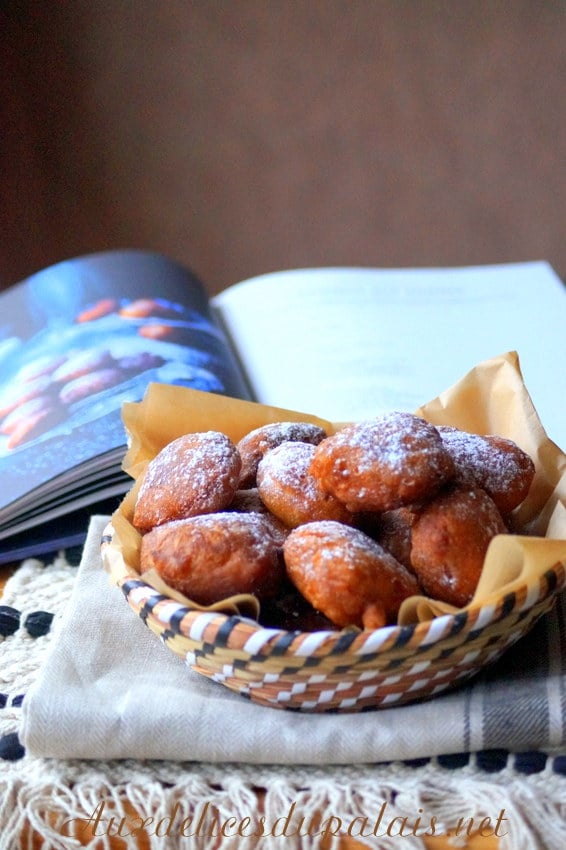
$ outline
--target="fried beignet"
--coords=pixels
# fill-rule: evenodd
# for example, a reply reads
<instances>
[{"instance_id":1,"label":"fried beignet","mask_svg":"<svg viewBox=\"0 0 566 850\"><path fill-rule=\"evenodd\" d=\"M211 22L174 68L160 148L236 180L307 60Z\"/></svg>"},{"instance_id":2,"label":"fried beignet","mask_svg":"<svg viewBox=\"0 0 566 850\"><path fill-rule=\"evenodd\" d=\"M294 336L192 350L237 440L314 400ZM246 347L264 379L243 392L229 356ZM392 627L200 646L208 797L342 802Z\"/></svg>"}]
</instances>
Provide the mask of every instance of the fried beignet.
<instances>
[{"instance_id":1,"label":"fried beignet","mask_svg":"<svg viewBox=\"0 0 566 850\"><path fill-rule=\"evenodd\" d=\"M473 486L452 485L447 488L421 510L416 517L411 528L411 564L425 593L431 597L459 607L467 605L474 593L481 573L486 552L491 539L497 534L506 533L507 529L496 504L483 489Z\"/></svg>"},{"instance_id":2,"label":"fried beignet","mask_svg":"<svg viewBox=\"0 0 566 850\"><path fill-rule=\"evenodd\" d=\"M306 524L293 530L284 544L284 558L288 576L311 605L339 627L352 626L373 629L395 622L400 605L404 599L419 592L418 580L389 553L361 531L334 521L320 521Z\"/></svg>"},{"instance_id":3,"label":"fried beignet","mask_svg":"<svg viewBox=\"0 0 566 850\"><path fill-rule=\"evenodd\" d=\"M140 555L140 573L154 568L166 583L197 603L206 606L237 594L254 594L259 600L278 594L284 574L278 546L265 519L258 514L252 513L247 514L221 512L170 522L157 527L142 537Z\"/></svg>"},{"instance_id":4,"label":"fried beignet","mask_svg":"<svg viewBox=\"0 0 566 850\"><path fill-rule=\"evenodd\" d=\"M241 464L237 448L225 434L214 431L183 435L165 446L149 463L140 486L134 509L133 524L139 532L145 533L154 527L169 521L224 510L231 502L238 486Z\"/></svg>"},{"instance_id":5,"label":"fried beignet","mask_svg":"<svg viewBox=\"0 0 566 850\"><path fill-rule=\"evenodd\" d=\"M315 445L301 442L285 442L267 452L260 461L257 472L257 488L261 499L271 512L290 528L294 528L306 522L325 519L331 519L350 524L353 520L352 515L340 501L321 488L317 480L310 474L309 469L315 450Z\"/></svg>"},{"instance_id":6,"label":"fried beignet","mask_svg":"<svg viewBox=\"0 0 566 850\"><path fill-rule=\"evenodd\" d=\"M256 485L256 476L258 464L267 451L274 448L284 442L303 442L317 445L326 435L325 431L320 427L314 424L302 422L276 422L265 425L253 430L246 435L236 444L241 457L242 465L240 484L241 489L252 487Z\"/></svg>"},{"instance_id":7,"label":"fried beignet","mask_svg":"<svg viewBox=\"0 0 566 850\"><path fill-rule=\"evenodd\" d=\"M322 441L316 448L310 470L323 488L345 504L352 511L385 511L408 505L424 498L430 498L454 473L454 464L436 428L421 418L408 413L394 412L370 421L349 425Z\"/></svg>"},{"instance_id":8,"label":"fried beignet","mask_svg":"<svg viewBox=\"0 0 566 850\"><path fill-rule=\"evenodd\" d=\"M463 481L472 481L488 493L504 516L510 513L526 498L535 475L535 467L531 458L515 443L508 439L494 435L482 436L466 432L451 426L437 426L446 447L454 460L457 477Z\"/></svg>"},{"instance_id":9,"label":"fried beignet","mask_svg":"<svg viewBox=\"0 0 566 850\"><path fill-rule=\"evenodd\" d=\"M256 513L262 515L269 524L271 531L278 542L282 545L290 530L286 525L273 514L269 510L260 497L258 489L254 488L242 489L237 490L232 501L226 510L244 513Z\"/></svg>"},{"instance_id":10,"label":"fried beignet","mask_svg":"<svg viewBox=\"0 0 566 850\"><path fill-rule=\"evenodd\" d=\"M377 515L372 525L371 536L387 551L391 553L398 561L411 570L411 560L412 526L416 515L407 508L399 508Z\"/></svg>"}]
</instances>

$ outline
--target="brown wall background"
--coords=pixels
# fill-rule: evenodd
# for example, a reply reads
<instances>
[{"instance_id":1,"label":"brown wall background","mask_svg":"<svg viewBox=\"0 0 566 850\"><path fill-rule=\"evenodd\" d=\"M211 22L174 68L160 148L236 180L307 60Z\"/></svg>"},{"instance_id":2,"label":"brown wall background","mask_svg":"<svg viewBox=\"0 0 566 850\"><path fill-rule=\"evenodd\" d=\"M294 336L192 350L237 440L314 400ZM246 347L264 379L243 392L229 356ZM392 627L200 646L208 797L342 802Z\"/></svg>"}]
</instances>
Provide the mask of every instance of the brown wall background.
<instances>
[{"instance_id":1,"label":"brown wall background","mask_svg":"<svg viewBox=\"0 0 566 850\"><path fill-rule=\"evenodd\" d=\"M81 0L49 2L3 2L0 13L1 62L1 192L0 287L14 282L44 266L83 253L121 246L159 250L191 266L214 292L241 278L280 268L341 264L392 266L465 264L547 258L566 277L564 214L566 207L566 3L480 0L140 0Z\"/></svg>"}]
</instances>

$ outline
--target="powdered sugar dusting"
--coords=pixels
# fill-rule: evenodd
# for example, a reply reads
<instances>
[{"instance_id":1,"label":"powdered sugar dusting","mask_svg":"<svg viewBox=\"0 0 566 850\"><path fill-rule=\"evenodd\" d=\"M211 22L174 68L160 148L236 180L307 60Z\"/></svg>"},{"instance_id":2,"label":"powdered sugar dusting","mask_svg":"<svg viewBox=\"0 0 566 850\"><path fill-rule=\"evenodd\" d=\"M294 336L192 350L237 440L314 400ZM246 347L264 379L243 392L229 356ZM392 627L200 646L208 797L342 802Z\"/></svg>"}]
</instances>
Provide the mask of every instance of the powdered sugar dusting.
<instances>
[{"instance_id":1,"label":"powdered sugar dusting","mask_svg":"<svg viewBox=\"0 0 566 850\"><path fill-rule=\"evenodd\" d=\"M438 430L446 447L455 462L458 475L464 480L471 480L491 494L511 494L512 489L517 491L517 498L520 502L525 496L534 475L534 466L530 458L511 440L489 435L483 436L463 431L450 426L439 426Z\"/></svg>"},{"instance_id":2,"label":"powdered sugar dusting","mask_svg":"<svg viewBox=\"0 0 566 850\"><path fill-rule=\"evenodd\" d=\"M378 418L347 426L323 442L316 448L311 471L321 481L321 485L353 510L389 510L433 494L453 473L453 463L436 428L421 418L406 412L393 412Z\"/></svg>"},{"instance_id":3,"label":"powdered sugar dusting","mask_svg":"<svg viewBox=\"0 0 566 850\"><path fill-rule=\"evenodd\" d=\"M376 419L346 427L336 435L337 442L359 450L357 469L361 472L369 471L378 463L381 467L385 466L390 471L399 473L406 463L408 454L417 452L427 454L431 463L435 463L442 453L440 436L434 427L421 418L402 412L394 412Z\"/></svg>"},{"instance_id":4,"label":"powdered sugar dusting","mask_svg":"<svg viewBox=\"0 0 566 850\"><path fill-rule=\"evenodd\" d=\"M276 422L265 425L251 431L238 442L237 446L242 461L241 486L246 487L253 486L259 463L264 455L269 451L286 442L295 442L316 445L327 435L322 428L312 423L290 421L292 422Z\"/></svg>"},{"instance_id":5,"label":"powdered sugar dusting","mask_svg":"<svg viewBox=\"0 0 566 850\"><path fill-rule=\"evenodd\" d=\"M219 432L210 431L197 434L184 435L170 443L150 462L143 486L161 485L171 481L172 476L180 486L185 481L193 482L193 486L208 480L210 468L214 467L220 475L226 469L231 467L234 454L234 446L227 436Z\"/></svg>"},{"instance_id":6,"label":"powdered sugar dusting","mask_svg":"<svg viewBox=\"0 0 566 850\"><path fill-rule=\"evenodd\" d=\"M316 535L319 544L316 555L318 562L334 562L337 558L344 566L355 567L356 557L368 556L384 558L394 560L377 542L358 529L332 520L323 520L309 523L301 527L308 535Z\"/></svg>"},{"instance_id":7,"label":"powdered sugar dusting","mask_svg":"<svg viewBox=\"0 0 566 850\"><path fill-rule=\"evenodd\" d=\"M211 514L205 514L183 520L179 520L176 524L188 524L196 530L199 529L204 531L224 534L230 540L237 541L239 535L246 535L247 546L251 547L254 557L264 557L274 551L276 543L269 522L259 513L244 513L224 511Z\"/></svg>"},{"instance_id":8,"label":"powdered sugar dusting","mask_svg":"<svg viewBox=\"0 0 566 850\"><path fill-rule=\"evenodd\" d=\"M183 435L165 446L148 465L137 499L136 512L138 518L145 514L147 521L144 525L156 525L168 520L221 510L228 505L238 485L241 463L236 447L225 434L214 431Z\"/></svg>"},{"instance_id":9,"label":"powdered sugar dusting","mask_svg":"<svg viewBox=\"0 0 566 850\"><path fill-rule=\"evenodd\" d=\"M316 482L307 472L314 453L314 445L300 442L285 442L266 453L260 463L258 471L262 488L280 487L287 488L294 492L301 492L308 499L309 494L313 495L318 489Z\"/></svg>"},{"instance_id":10,"label":"powdered sugar dusting","mask_svg":"<svg viewBox=\"0 0 566 850\"><path fill-rule=\"evenodd\" d=\"M314 444L320 441L325 435L323 429L318 426L311 423L289 421L291 422L277 422L262 426L250 432L240 442L249 441L258 437L267 445L274 447L280 443L289 441L298 442L311 442Z\"/></svg>"},{"instance_id":11,"label":"powdered sugar dusting","mask_svg":"<svg viewBox=\"0 0 566 850\"><path fill-rule=\"evenodd\" d=\"M305 524L291 533L284 544L284 558L289 576L304 596L319 610L339 626L351 625L359 627L382 625L394 619L402 599L418 591L417 579L389 553L362 531L331 520L323 520Z\"/></svg>"}]
</instances>

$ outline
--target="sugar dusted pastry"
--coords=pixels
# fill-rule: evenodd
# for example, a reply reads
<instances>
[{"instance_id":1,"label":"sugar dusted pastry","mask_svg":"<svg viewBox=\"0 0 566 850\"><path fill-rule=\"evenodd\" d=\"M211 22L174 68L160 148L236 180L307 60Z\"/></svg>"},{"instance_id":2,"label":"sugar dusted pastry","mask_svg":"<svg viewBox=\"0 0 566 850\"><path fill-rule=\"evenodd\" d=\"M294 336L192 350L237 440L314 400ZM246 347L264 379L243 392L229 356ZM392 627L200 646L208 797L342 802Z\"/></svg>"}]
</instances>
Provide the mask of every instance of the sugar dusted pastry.
<instances>
[{"instance_id":1,"label":"sugar dusted pastry","mask_svg":"<svg viewBox=\"0 0 566 850\"><path fill-rule=\"evenodd\" d=\"M259 462L267 451L274 448L284 442L302 442L316 445L327 435L321 427L311 423L290 421L270 423L252 430L236 444L242 460L240 488L254 487L256 483L256 474Z\"/></svg>"},{"instance_id":2,"label":"sugar dusted pastry","mask_svg":"<svg viewBox=\"0 0 566 850\"><path fill-rule=\"evenodd\" d=\"M308 471L315 451L315 445L299 442L285 442L265 453L259 464L257 472L257 488L262 501L286 526L292 528L313 520L331 519L350 524L353 520L353 516L343 503L322 488L316 478Z\"/></svg>"},{"instance_id":3,"label":"sugar dusted pastry","mask_svg":"<svg viewBox=\"0 0 566 850\"><path fill-rule=\"evenodd\" d=\"M258 428L236 444L216 430L186 435L170 443L150 462L139 488L132 521L141 534L141 570L156 569L167 583L204 606L235 594L253 593L261 603L260 623L291 629L361 628L374 629L396 622L400 605L408 596L423 594L462 608L471 600L482 570L487 547L495 535L508 532L509 513L526 495L534 474L534 464L513 442L494 436L480 437L443 426L437 427L413 414L396 412L347 426L330 436L314 425L284 422Z\"/></svg>"},{"instance_id":4,"label":"sugar dusted pastry","mask_svg":"<svg viewBox=\"0 0 566 850\"><path fill-rule=\"evenodd\" d=\"M454 464L436 428L421 418L408 413L394 412L369 421L349 425L322 441L316 448L310 470L319 481L322 487L341 501L352 511L386 511L430 498L454 473Z\"/></svg>"},{"instance_id":5,"label":"sugar dusted pastry","mask_svg":"<svg viewBox=\"0 0 566 850\"><path fill-rule=\"evenodd\" d=\"M166 583L199 604L206 606L237 594L253 594L260 600L276 595L280 589L284 573L279 555L279 544L271 533L268 522L258 513L219 512L166 523L153 529L141 539L140 568L142 573L154 568Z\"/></svg>"},{"instance_id":6,"label":"sugar dusted pastry","mask_svg":"<svg viewBox=\"0 0 566 850\"><path fill-rule=\"evenodd\" d=\"M496 534L506 533L507 529L495 503L485 491L475 486L454 485L447 488L420 510L411 527L411 565L427 595L456 606L464 606L470 601L478 583L489 543Z\"/></svg>"},{"instance_id":7,"label":"sugar dusted pastry","mask_svg":"<svg viewBox=\"0 0 566 850\"><path fill-rule=\"evenodd\" d=\"M215 430L184 435L165 446L149 463L139 490L134 509L133 524L143 534L155 526L174 520L224 510L231 502L238 486L241 465L240 456L233 442L225 435Z\"/></svg>"},{"instance_id":8,"label":"sugar dusted pastry","mask_svg":"<svg viewBox=\"0 0 566 850\"><path fill-rule=\"evenodd\" d=\"M412 528L416 515L408 508L398 508L375 516L371 535L385 550L390 552L399 562L410 568L411 562Z\"/></svg>"},{"instance_id":9,"label":"sugar dusted pastry","mask_svg":"<svg viewBox=\"0 0 566 850\"><path fill-rule=\"evenodd\" d=\"M284 544L284 558L288 576L311 605L339 627L352 626L373 629L395 622L400 605L404 599L419 592L417 579L390 554L360 530L332 521L320 521L306 524L293 530Z\"/></svg>"},{"instance_id":10,"label":"sugar dusted pastry","mask_svg":"<svg viewBox=\"0 0 566 850\"><path fill-rule=\"evenodd\" d=\"M243 513L256 513L262 515L268 523L273 534L276 540L282 545L290 530L282 521L271 512L261 499L257 488L250 488L237 490L227 510Z\"/></svg>"},{"instance_id":11,"label":"sugar dusted pastry","mask_svg":"<svg viewBox=\"0 0 566 850\"><path fill-rule=\"evenodd\" d=\"M535 475L535 467L533 461L515 442L496 435L481 436L449 426L437 426L442 438L455 463L457 476L462 480L472 481L487 492L494 501L503 515L509 514L526 498Z\"/></svg>"}]
</instances>

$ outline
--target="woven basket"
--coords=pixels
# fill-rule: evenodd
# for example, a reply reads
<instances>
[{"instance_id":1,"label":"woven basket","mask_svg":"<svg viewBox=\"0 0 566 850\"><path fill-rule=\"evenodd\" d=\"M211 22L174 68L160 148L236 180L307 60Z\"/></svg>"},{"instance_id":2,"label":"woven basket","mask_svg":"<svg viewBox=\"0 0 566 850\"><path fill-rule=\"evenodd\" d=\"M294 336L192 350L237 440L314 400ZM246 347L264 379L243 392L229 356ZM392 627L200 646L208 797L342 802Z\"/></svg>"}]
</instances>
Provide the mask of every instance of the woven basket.
<instances>
[{"instance_id":1,"label":"woven basket","mask_svg":"<svg viewBox=\"0 0 566 850\"><path fill-rule=\"evenodd\" d=\"M303 632L266 628L249 618L249 609L198 610L165 586L153 586L139 574L139 536L131 524L138 485L145 465L166 443L186 432L213 429L226 433L233 441L266 422L304 419L304 415L184 388L151 385L142 403L125 405L124 416L130 446L123 466L136 482L106 529L102 556L113 583L120 587L130 607L165 644L195 671L261 705L312 712L359 711L397 705L431 697L463 682L499 658L551 608L558 593L566 586L566 455L547 438L523 381L515 351L479 364L451 388L416 412L433 423L452 425L476 433L493 433L515 441L536 461L536 476L528 496L513 517L518 534L497 535L490 545L474 600L464 609L449 613L434 600L422 600L422 608L400 611L400 624L379 629Z\"/></svg>"},{"instance_id":2,"label":"woven basket","mask_svg":"<svg viewBox=\"0 0 566 850\"><path fill-rule=\"evenodd\" d=\"M566 586L566 566L561 561L543 574L537 582L517 588L494 603L473 607L411 626L395 626L363 631L320 631L309 633L266 628L247 618L215 612L195 610L165 596L136 576L122 576L116 581L131 608L170 650L185 660L190 668L261 705L313 712L350 712L398 705L433 696L464 681L499 658L509 647L530 630L536 621L552 607L558 592ZM114 532L110 523L103 536L103 553L112 543Z\"/></svg>"}]
</instances>

